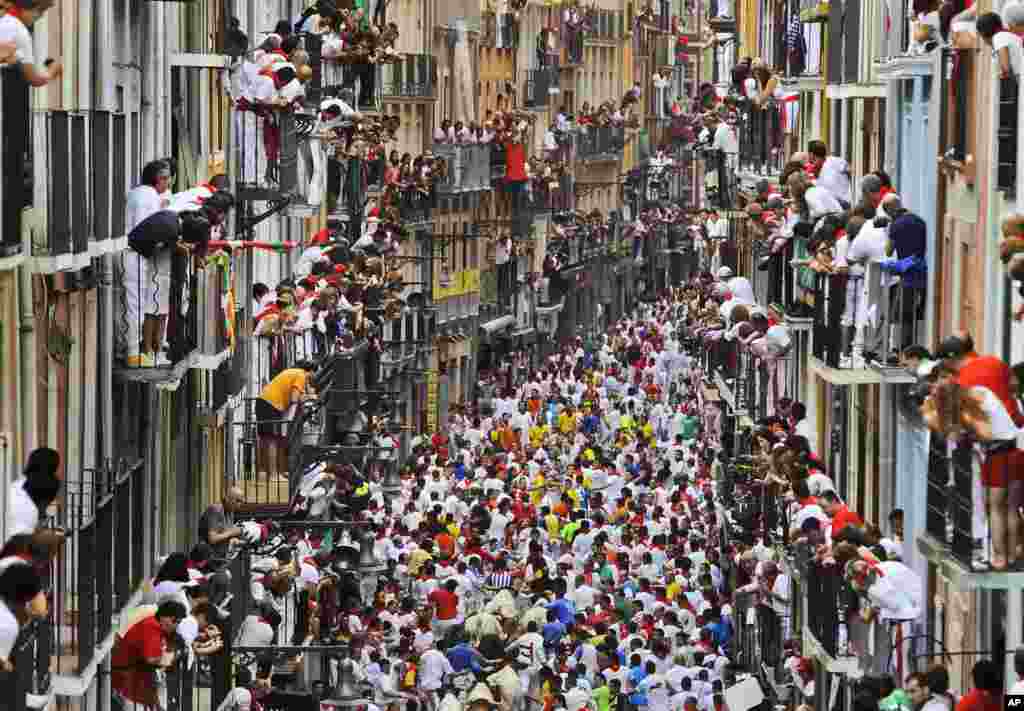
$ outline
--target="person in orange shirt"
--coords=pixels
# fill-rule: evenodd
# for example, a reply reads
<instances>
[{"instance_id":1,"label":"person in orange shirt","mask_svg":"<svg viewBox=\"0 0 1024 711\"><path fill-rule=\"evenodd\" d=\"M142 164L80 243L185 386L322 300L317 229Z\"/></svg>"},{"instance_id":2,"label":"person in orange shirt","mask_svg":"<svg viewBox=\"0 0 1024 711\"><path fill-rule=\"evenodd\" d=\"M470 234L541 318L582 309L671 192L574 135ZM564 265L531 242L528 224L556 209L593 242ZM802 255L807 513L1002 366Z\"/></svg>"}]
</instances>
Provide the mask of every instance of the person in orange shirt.
<instances>
[{"instance_id":1,"label":"person in orange shirt","mask_svg":"<svg viewBox=\"0 0 1024 711\"><path fill-rule=\"evenodd\" d=\"M295 367L283 370L264 387L255 403L255 412L259 442L257 449L258 470L263 477L270 473L288 477L288 449L286 437L288 413L292 406L303 400L316 396L310 381L315 367L312 363L304 362Z\"/></svg>"}]
</instances>

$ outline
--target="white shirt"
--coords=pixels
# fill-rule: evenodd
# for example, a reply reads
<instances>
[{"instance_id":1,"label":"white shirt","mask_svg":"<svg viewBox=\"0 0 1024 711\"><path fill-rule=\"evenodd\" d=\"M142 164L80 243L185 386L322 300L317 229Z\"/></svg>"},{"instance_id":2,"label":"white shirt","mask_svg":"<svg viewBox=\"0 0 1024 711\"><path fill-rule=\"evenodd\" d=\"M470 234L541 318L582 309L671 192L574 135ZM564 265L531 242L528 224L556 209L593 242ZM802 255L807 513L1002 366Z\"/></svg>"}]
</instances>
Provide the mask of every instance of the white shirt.
<instances>
[{"instance_id":1,"label":"white shirt","mask_svg":"<svg viewBox=\"0 0 1024 711\"><path fill-rule=\"evenodd\" d=\"M419 669L420 673L419 686L426 690L436 690L441 688L445 675L452 675L454 671L445 655L435 649L429 649L421 655Z\"/></svg>"},{"instance_id":2,"label":"white shirt","mask_svg":"<svg viewBox=\"0 0 1024 711\"><path fill-rule=\"evenodd\" d=\"M831 192L823 187L814 186L807 189L805 193L804 198L808 206L811 220L814 220L830 212L838 212L842 211L842 207Z\"/></svg>"},{"instance_id":3,"label":"white shirt","mask_svg":"<svg viewBox=\"0 0 1024 711\"><path fill-rule=\"evenodd\" d=\"M17 535L28 535L34 533L38 526L39 518L39 513L38 509L24 488L25 478L20 477L12 482L9 489L6 515L7 521L7 538Z\"/></svg>"},{"instance_id":4,"label":"white shirt","mask_svg":"<svg viewBox=\"0 0 1024 711\"><path fill-rule=\"evenodd\" d=\"M820 170L816 185L827 190L836 198L848 204L852 204L852 187L849 172L849 166L844 159L834 156L827 156Z\"/></svg>"},{"instance_id":5,"label":"white shirt","mask_svg":"<svg viewBox=\"0 0 1024 711\"><path fill-rule=\"evenodd\" d=\"M1007 31L1003 31L995 34L992 39L993 53L998 63L998 54L1001 49L1006 48L1008 52L1011 68L1014 75L1018 77L1022 75L1022 66L1024 66L1024 44L1019 36Z\"/></svg>"},{"instance_id":6,"label":"white shirt","mask_svg":"<svg viewBox=\"0 0 1024 711\"><path fill-rule=\"evenodd\" d=\"M822 495L825 491L835 491L835 487L833 482L830 477L820 472L810 475L806 480L809 492L813 496L817 497Z\"/></svg>"},{"instance_id":7,"label":"white shirt","mask_svg":"<svg viewBox=\"0 0 1024 711\"><path fill-rule=\"evenodd\" d=\"M161 197L154 187L147 185L140 185L128 191L126 199L126 212L125 231L127 235L140 223L153 214L161 210Z\"/></svg>"},{"instance_id":8,"label":"white shirt","mask_svg":"<svg viewBox=\"0 0 1024 711\"><path fill-rule=\"evenodd\" d=\"M0 659L9 660L12 651L19 633L19 625L15 616L5 603L0 602Z\"/></svg>"},{"instance_id":9,"label":"white shirt","mask_svg":"<svg viewBox=\"0 0 1024 711\"><path fill-rule=\"evenodd\" d=\"M720 150L728 154L737 154L739 150L738 138L735 129L724 121L719 123L714 135L713 148Z\"/></svg>"},{"instance_id":10,"label":"white shirt","mask_svg":"<svg viewBox=\"0 0 1024 711\"><path fill-rule=\"evenodd\" d=\"M11 15L4 14L0 19L0 42L13 42L15 46L15 59L22 64L35 64L32 38L27 28L22 21Z\"/></svg>"},{"instance_id":11,"label":"white shirt","mask_svg":"<svg viewBox=\"0 0 1024 711\"><path fill-rule=\"evenodd\" d=\"M884 258L887 239L886 230L882 228L876 228L872 221L867 221L850 244L847 254L850 274L854 276L864 275L865 264L877 258Z\"/></svg>"}]
</instances>

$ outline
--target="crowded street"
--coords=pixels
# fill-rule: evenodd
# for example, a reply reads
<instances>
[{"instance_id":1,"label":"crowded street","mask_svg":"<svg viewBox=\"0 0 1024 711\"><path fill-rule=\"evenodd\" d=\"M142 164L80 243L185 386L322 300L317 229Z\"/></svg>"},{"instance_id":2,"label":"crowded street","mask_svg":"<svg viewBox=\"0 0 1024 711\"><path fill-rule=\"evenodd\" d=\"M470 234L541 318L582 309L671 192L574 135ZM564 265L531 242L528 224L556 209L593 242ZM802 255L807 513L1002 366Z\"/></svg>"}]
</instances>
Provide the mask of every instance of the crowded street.
<instances>
[{"instance_id":1,"label":"crowded street","mask_svg":"<svg viewBox=\"0 0 1024 711\"><path fill-rule=\"evenodd\" d=\"M1024 3L732 0L254 0L122 3L118 0L0 0L0 711L999 711L1024 705L1024 154Z\"/></svg>"}]
</instances>

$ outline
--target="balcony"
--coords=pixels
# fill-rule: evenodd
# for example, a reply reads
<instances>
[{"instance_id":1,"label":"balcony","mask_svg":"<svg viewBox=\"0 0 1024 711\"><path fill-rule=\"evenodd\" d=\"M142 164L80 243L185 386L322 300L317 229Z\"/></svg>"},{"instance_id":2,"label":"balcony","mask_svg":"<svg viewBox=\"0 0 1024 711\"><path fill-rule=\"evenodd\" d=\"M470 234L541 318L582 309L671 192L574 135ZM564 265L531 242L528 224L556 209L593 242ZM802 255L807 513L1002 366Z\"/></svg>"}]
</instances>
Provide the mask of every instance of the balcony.
<instances>
[{"instance_id":1,"label":"balcony","mask_svg":"<svg viewBox=\"0 0 1024 711\"><path fill-rule=\"evenodd\" d=\"M788 627L788 615L780 615L770 606L763 604L757 604L756 594L752 592L737 592L734 601L732 618L736 627L735 649L736 649L735 661L745 669L754 671L759 675L767 671L774 682L777 673L782 671L784 637Z\"/></svg>"},{"instance_id":2,"label":"balcony","mask_svg":"<svg viewBox=\"0 0 1024 711\"><path fill-rule=\"evenodd\" d=\"M572 175L564 174L556 180L534 179L532 187L533 203L532 207L536 214L541 214L566 211L574 209L574 193Z\"/></svg>"},{"instance_id":3,"label":"balcony","mask_svg":"<svg viewBox=\"0 0 1024 711\"><path fill-rule=\"evenodd\" d=\"M772 102L762 108L749 101L746 108L741 114L741 124L738 128L739 138L739 172L755 176L779 176L786 158L783 148L784 135L783 106Z\"/></svg>"},{"instance_id":4,"label":"balcony","mask_svg":"<svg viewBox=\"0 0 1024 711\"><path fill-rule=\"evenodd\" d=\"M829 368L845 370L872 370L896 381L906 381L912 376L899 365L899 353L906 347L919 343L924 336L924 288L915 286L924 268L916 266L913 274L905 273L893 284L893 271L896 259L869 263L862 278L851 278L846 274L814 274L813 341L812 354ZM866 303L857 307L862 317L856 328L843 326L847 292L851 287L858 290L857 304L863 299Z\"/></svg>"},{"instance_id":5,"label":"balcony","mask_svg":"<svg viewBox=\"0 0 1024 711\"><path fill-rule=\"evenodd\" d=\"M585 163L618 160L625 146L625 126L588 126L587 130L577 135L576 140L577 147L576 152L577 158Z\"/></svg>"},{"instance_id":6,"label":"balcony","mask_svg":"<svg viewBox=\"0 0 1024 711\"><path fill-rule=\"evenodd\" d=\"M327 188L326 199L329 217L355 225L360 224L363 207L370 193L377 193L382 190L385 170L385 160L383 156L376 159L355 158L327 159Z\"/></svg>"},{"instance_id":7,"label":"balcony","mask_svg":"<svg viewBox=\"0 0 1024 711\"><path fill-rule=\"evenodd\" d=\"M493 12L485 11L482 16L484 30L483 35L483 44L497 49L515 49L518 45L518 23L514 13L503 13L497 14Z\"/></svg>"},{"instance_id":8,"label":"balcony","mask_svg":"<svg viewBox=\"0 0 1024 711\"><path fill-rule=\"evenodd\" d=\"M525 86L524 106L529 109L547 109L550 99L551 89L558 90L558 74L556 68L548 67L528 70Z\"/></svg>"},{"instance_id":9,"label":"balcony","mask_svg":"<svg viewBox=\"0 0 1024 711\"><path fill-rule=\"evenodd\" d=\"M807 607L806 626L824 650L833 658L847 656L846 646L840 644L841 638L848 638L848 635L841 635L840 630L847 627L847 617L854 594L843 577L843 571L836 565L827 565L811 562L808 566L806 575L804 579L807 592Z\"/></svg>"},{"instance_id":10,"label":"balcony","mask_svg":"<svg viewBox=\"0 0 1024 711\"><path fill-rule=\"evenodd\" d=\"M925 529L929 537L941 546L948 547L948 553L969 571L973 569L972 563L975 541L976 517L985 518L985 511L975 511L973 494L976 477L972 441L950 442L933 433L930 441L927 484Z\"/></svg>"},{"instance_id":11,"label":"balcony","mask_svg":"<svg viewBox=\"0 0 1024 711\"><path fill-rule=\"evenodd\" d=\"M349 64L327 57L323 57L321 64L322 97L337 96L343 88L351 88L354 92L358 106L352 107L363 113L372 113L381 111L383 98L382 83L384 77L389 75L393 77L393 73L385 74L381 66ZM368 70L363 67L369 66Z\"/></svg>"},{"instance_id":12,"label":"balcony","mask_svg":"<svg viewBox=\"0 0 1024 711\"><path fill-rule=\"evenodd\" d=\"M494 148L491 144L468 145L434 144L433 153L446 161L447 169L445 177L437 182L438 194L448 195L468 192L491 190L492 174L491 160Z\"/></svg>"},{"instance_id":13,"label":"balcony","mask_svg":"<svg viewBox=\"0 0 1024 711\"><path fill-rule=\"evenodd\" d=\"M410 187L399 190L397 204L399 215L404 225L409 226L419 226L431 222L431 211L436 203L436 197L433 191L425 192L419 188Z\"/></svg>"},{"instance_id":14,"label":"balcony","mask_svg":"<svg viewBox=\"0 0 1024 711\"><path fill-rule=\"evenodd\" d=\"M298 143L300 126L311 125L314 117L254 104L240 98L232 111L233 124L238 128L235 134L235 177L237 189L237 198L241 201L276 201L293 194L297 190L298 176Z\"/></svg>"},{"instance_id":15,"label":"balcony","mask_svg":"<svg viewBox=\"0 0 1024 711\"><path fill-rule=\"evenodd\" d=\"M145 259L129 248L120 254L115 267L115 278L120 294L120 306L116 314L119 343L129 352L134 352L130 345L141 344L142 354L150 353L139 362L130 361L117 374L125 379L152 382L178 381L193 363L199 339L200 292L208 288L209 279L200 257L176 252L171 256L169 273L157 272L153 261ZM212 338L204 343L207 348L225 350L223 335L211 331ZM207 312L217 308L208 301L204 300ZM163 329L156 314L164 312ZM164 341L168 344L166 348L160 347Z\"/></svg>"},{"instance_id":16,"label":"balcony","mask_svg":"<svg viewBox=\"0 0 1024 711\"><path fill-rule=\"evenodd\" d=\"M405 55L401 62L384 65L378 69L382 96L384 100L436 100L437 74L436 60L432 55L412 54Z\"/></svg>"},{"instance_id":17,"label":"balcony","mask_svg":"<svg viewBox=\"0 0 1024 711\"><path fill-rule=\"evenodd\" d=\"M602 10L590 7L587 12L586 20L587 30L583 37L584 44L612 44L617 42L627 31L624 24L622 11Z\"/></svg>"},{"instance_id":18,"label":"balcony","mask_svg":"<svg viewBox=\"0 0 1024 711\"><path fill-rule=\"evenodd\" d=\"M231 262L232 257L225 254L216 257L207 262L206 267L196 274L195 306L197 323L197 338L196 367L213 370L219 367L229 354L235 339L235 332L229 332L228 324L234 325L235 314L224 311L235 302L227 299L234 287L234 274Z\"/></svg>"}]
</instances>

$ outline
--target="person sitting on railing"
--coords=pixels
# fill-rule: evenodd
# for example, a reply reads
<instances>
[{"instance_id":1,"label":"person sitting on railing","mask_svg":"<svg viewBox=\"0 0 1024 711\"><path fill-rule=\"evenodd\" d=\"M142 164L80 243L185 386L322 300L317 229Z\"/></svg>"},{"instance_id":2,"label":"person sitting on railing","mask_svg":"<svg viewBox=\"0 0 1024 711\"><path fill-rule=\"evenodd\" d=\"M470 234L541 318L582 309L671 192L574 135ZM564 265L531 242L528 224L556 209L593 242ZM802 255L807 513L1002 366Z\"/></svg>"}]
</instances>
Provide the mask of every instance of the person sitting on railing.
<instances>
[{"instance_id":1,"label":"person sitting on railing","mask_svg":"<svg viewBox=\"0 0 1024 711\"><path fill-rule=\"evenodd\" d=\"M843 158L829 155L827 146L823 141L815 140L808 143L808 152L810 156L810 162L814 167L814 172L817 176L815 186L827 190L840 204L842 209L849 209L853 200L852 186L850 178L849 166Z\"/></svg>"}]
</instances>

